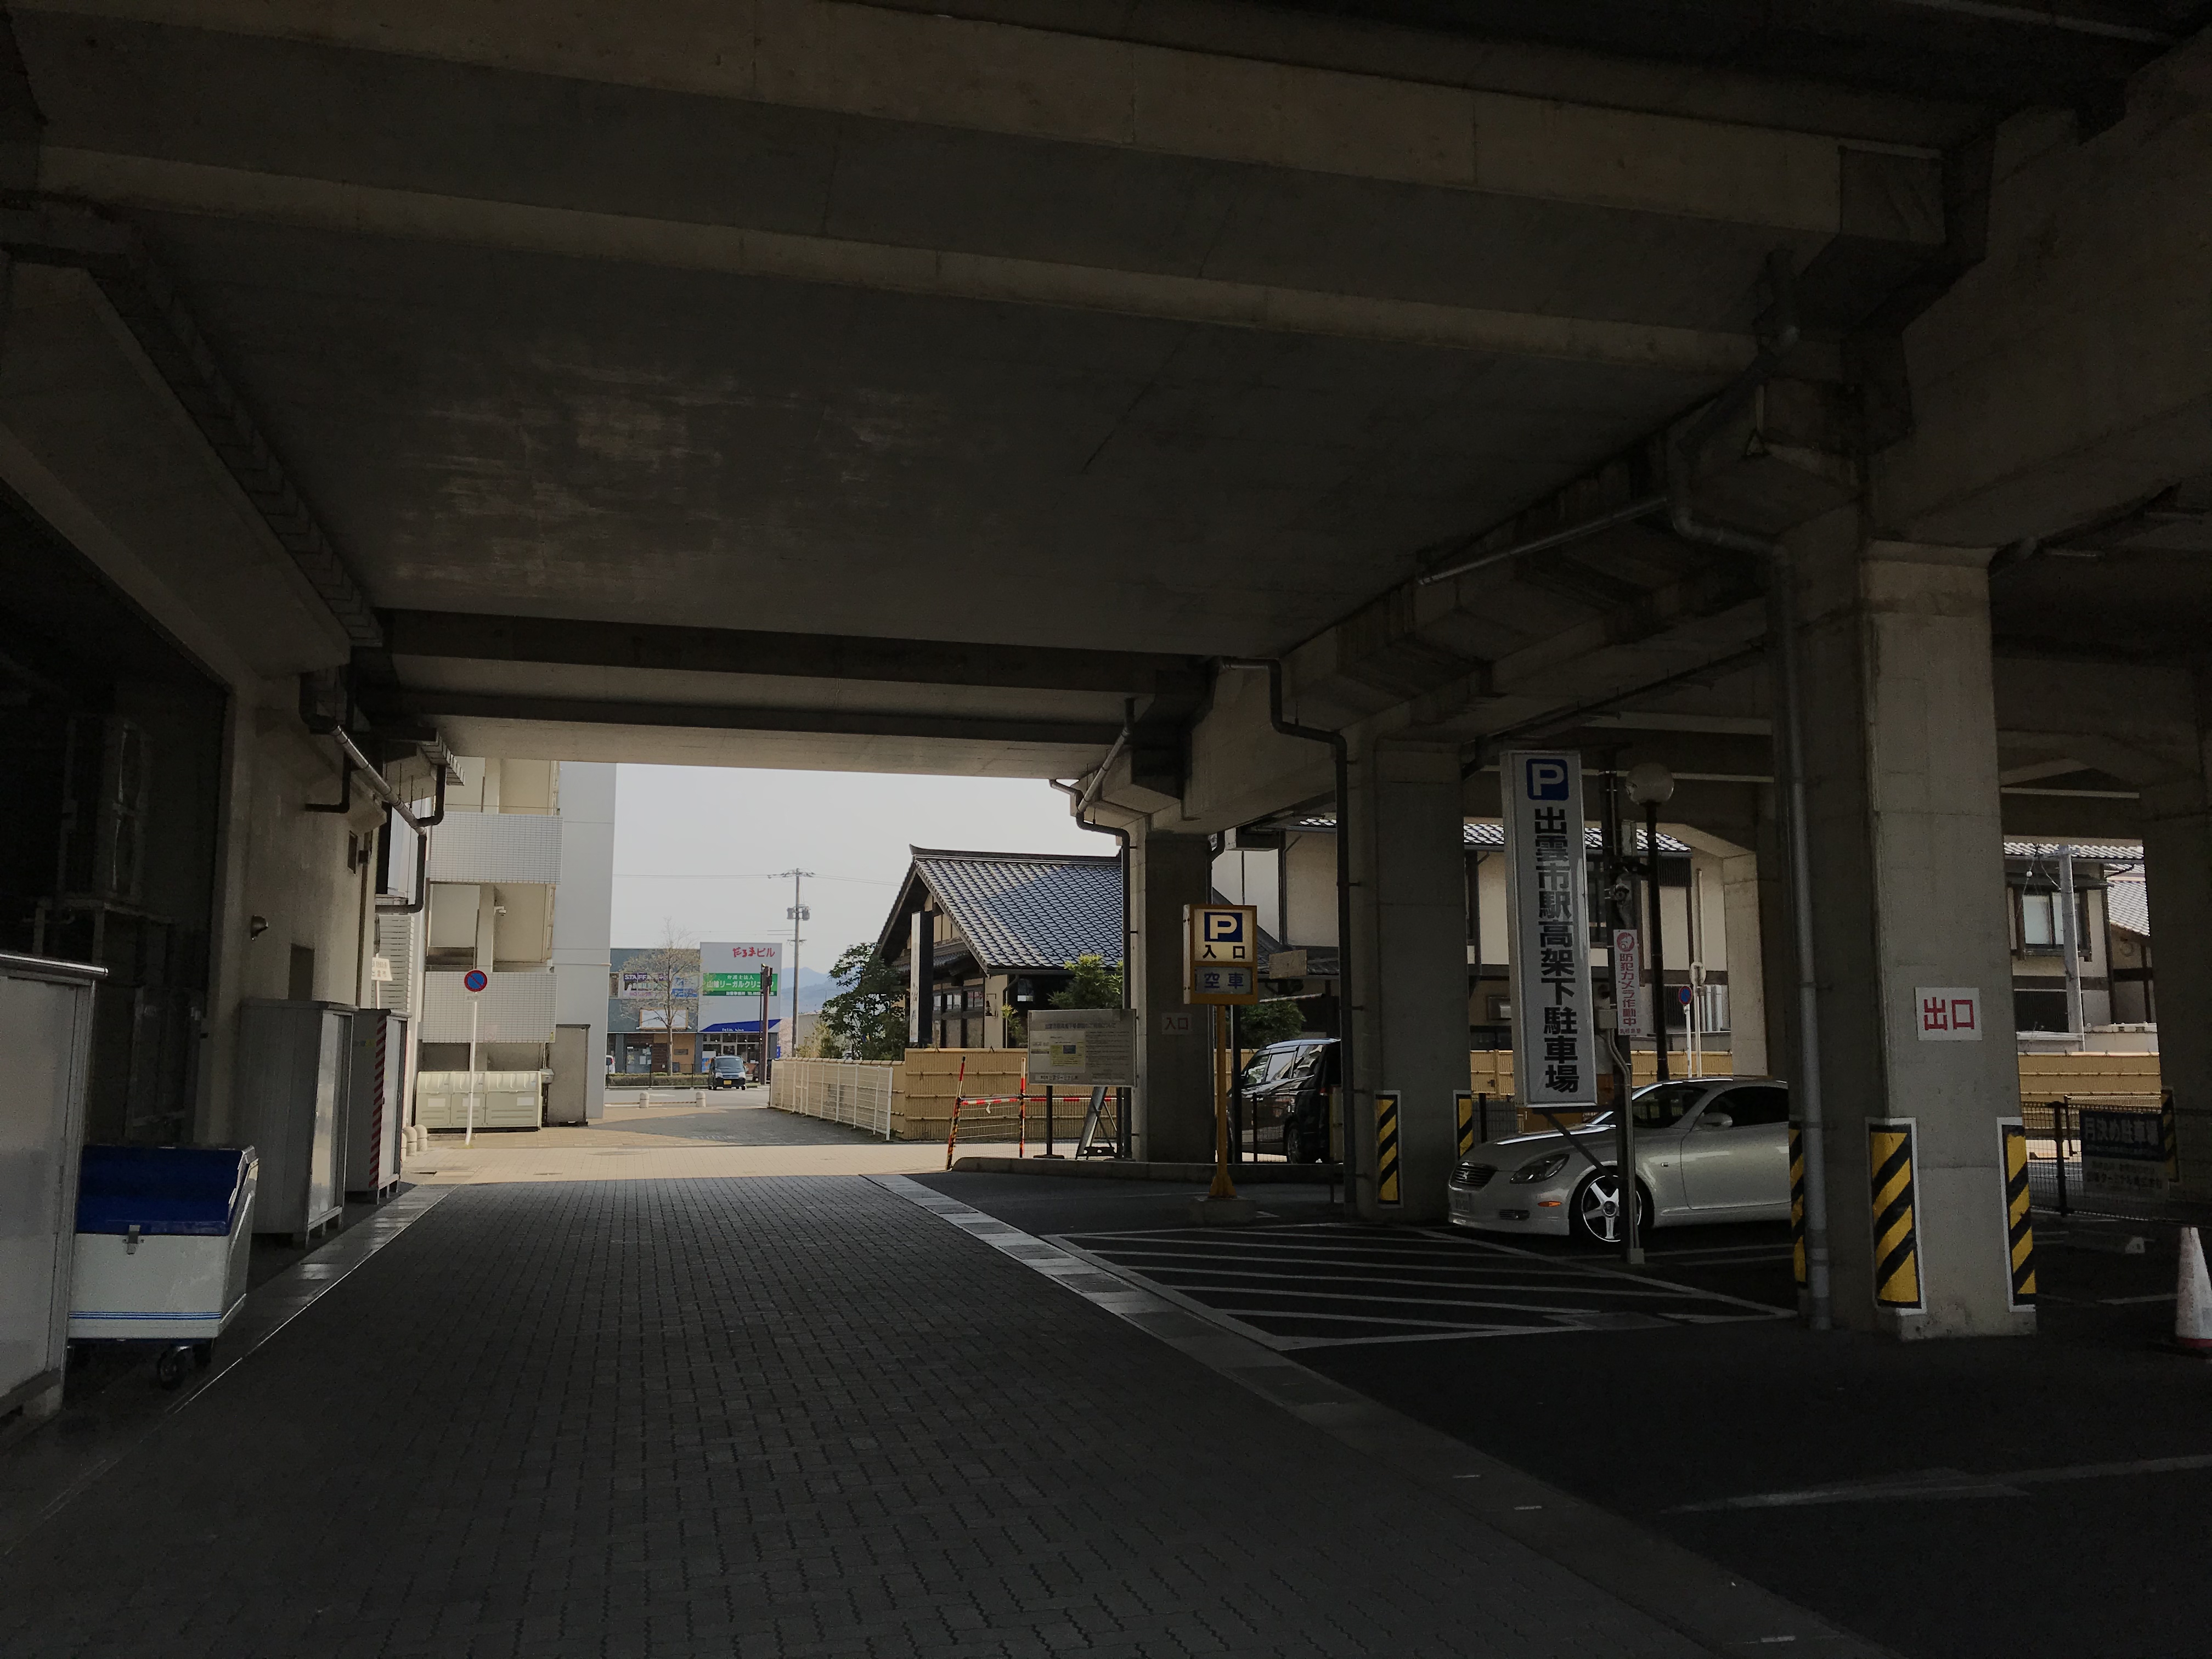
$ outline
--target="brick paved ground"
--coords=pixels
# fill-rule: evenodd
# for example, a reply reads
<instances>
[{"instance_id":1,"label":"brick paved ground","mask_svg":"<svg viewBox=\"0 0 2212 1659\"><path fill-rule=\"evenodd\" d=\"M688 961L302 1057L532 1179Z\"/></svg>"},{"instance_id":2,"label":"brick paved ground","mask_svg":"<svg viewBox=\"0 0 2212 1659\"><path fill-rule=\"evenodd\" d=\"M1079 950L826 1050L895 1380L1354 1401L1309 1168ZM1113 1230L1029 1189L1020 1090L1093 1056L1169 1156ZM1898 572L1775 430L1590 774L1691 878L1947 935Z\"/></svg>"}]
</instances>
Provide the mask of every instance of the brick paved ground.
<instances>
[{"instance_id":1,"label":"brick paved ground","mask_svg":"<svg viewBox=\"0 0 2212 1659\"><path fill-rule=\"evenodd\" d=\"M1694 1651L1680 1638L1229 1382L866 1181L797 1178L476 1186L455 1192L0 1559L0 1656L361 1659L427 1656L854 1656L1511 1655L1670 1656Z\"/></svg>"}]
</instances>

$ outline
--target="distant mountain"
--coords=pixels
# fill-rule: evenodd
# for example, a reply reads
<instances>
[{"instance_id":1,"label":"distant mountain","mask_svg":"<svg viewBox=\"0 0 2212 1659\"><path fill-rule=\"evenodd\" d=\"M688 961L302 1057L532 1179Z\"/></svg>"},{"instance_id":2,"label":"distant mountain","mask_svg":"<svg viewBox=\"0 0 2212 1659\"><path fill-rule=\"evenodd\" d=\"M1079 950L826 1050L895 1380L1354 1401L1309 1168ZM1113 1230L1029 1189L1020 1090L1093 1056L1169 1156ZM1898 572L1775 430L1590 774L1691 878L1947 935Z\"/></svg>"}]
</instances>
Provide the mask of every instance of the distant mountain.
<instances>
[{"instance_id":1,"label":"distant mountain","mask_svg":"<svg viewBox=\"0 0 2212 1659\"><path fill-rule=\"evenodd\" d=\"M819 1012L824 1001L830 996L836 994L838 988L830 975L802 965L798 974L799 1008L802 1013Z\"/></svg>"}]
</instances>

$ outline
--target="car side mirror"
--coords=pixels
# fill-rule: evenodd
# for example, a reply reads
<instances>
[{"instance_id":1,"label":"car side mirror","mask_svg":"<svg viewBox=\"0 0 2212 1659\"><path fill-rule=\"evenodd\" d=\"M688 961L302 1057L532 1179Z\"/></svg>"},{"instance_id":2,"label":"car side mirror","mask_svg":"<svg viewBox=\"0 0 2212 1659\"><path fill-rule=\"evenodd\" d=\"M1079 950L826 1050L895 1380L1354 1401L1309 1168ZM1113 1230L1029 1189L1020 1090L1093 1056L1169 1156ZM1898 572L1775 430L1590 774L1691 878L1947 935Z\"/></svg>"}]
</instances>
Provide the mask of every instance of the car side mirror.
<instances>
[{"instance_id":1,"label":"car side mirror","mask_svg":"<svg viewBox=\"0 0 2212 1659\"><path fill-rule=\"evenodd\" d=\"M1735 1127L1733 1117L1725 1112L1709 1112L1700 1118L1697 1127L1700 1129L1727 1129Z\"/></svg>"}]
</instances>

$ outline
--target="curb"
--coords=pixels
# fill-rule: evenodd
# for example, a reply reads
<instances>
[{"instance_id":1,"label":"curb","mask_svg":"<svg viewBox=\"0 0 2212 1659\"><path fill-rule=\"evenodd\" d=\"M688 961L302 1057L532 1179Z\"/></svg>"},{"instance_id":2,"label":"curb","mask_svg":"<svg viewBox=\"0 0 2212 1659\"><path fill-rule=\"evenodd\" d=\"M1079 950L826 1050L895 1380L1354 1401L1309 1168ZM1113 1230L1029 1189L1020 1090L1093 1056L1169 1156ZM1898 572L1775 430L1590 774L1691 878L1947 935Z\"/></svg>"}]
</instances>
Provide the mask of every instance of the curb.
<instances>
[{"instance_id":1,"label":"curb","mask_svg":"<svg viewBox=\"0 0 2212 1659\"><path fill-rule=\"evenodd\" d=\"M1054 1159L969 1156L957 1158L951 1167L953 1173L1019 1174L1079 1178L1171 1182L1210 1182L1216 1170L1212 1163L1147 1161L1097 1158L1064 1158ZM1342 1182L1341 1165L1328 1164L1301 1164L1243 1163L1230 1166L1237 1186L1265 1184L1333 1185Z\"/></svg>"}]
</instances>

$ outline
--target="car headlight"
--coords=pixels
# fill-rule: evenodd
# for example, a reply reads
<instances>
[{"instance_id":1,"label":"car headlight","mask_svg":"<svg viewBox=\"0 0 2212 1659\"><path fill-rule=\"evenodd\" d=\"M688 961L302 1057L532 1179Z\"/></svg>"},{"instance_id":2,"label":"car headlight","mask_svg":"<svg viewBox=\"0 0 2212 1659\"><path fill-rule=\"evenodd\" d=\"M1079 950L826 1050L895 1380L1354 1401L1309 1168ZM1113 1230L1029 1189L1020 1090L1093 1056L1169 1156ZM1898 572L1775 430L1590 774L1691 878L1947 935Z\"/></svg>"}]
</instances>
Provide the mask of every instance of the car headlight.
<instances>
[{"instance_id":1,"label":"car headlight","mask_svg":"<svg viewBox=\"0 0 2212 1659\"><path fill-rule=\"evenodd\" d=\"M1563 1151L1543 1156L1520 1167L1509 1177L1512 1182L1523 1184L1548 1180L1559 1175L1565 1167L1572 1156L1571 1152Z\"/></svg>"}]
</instances>

